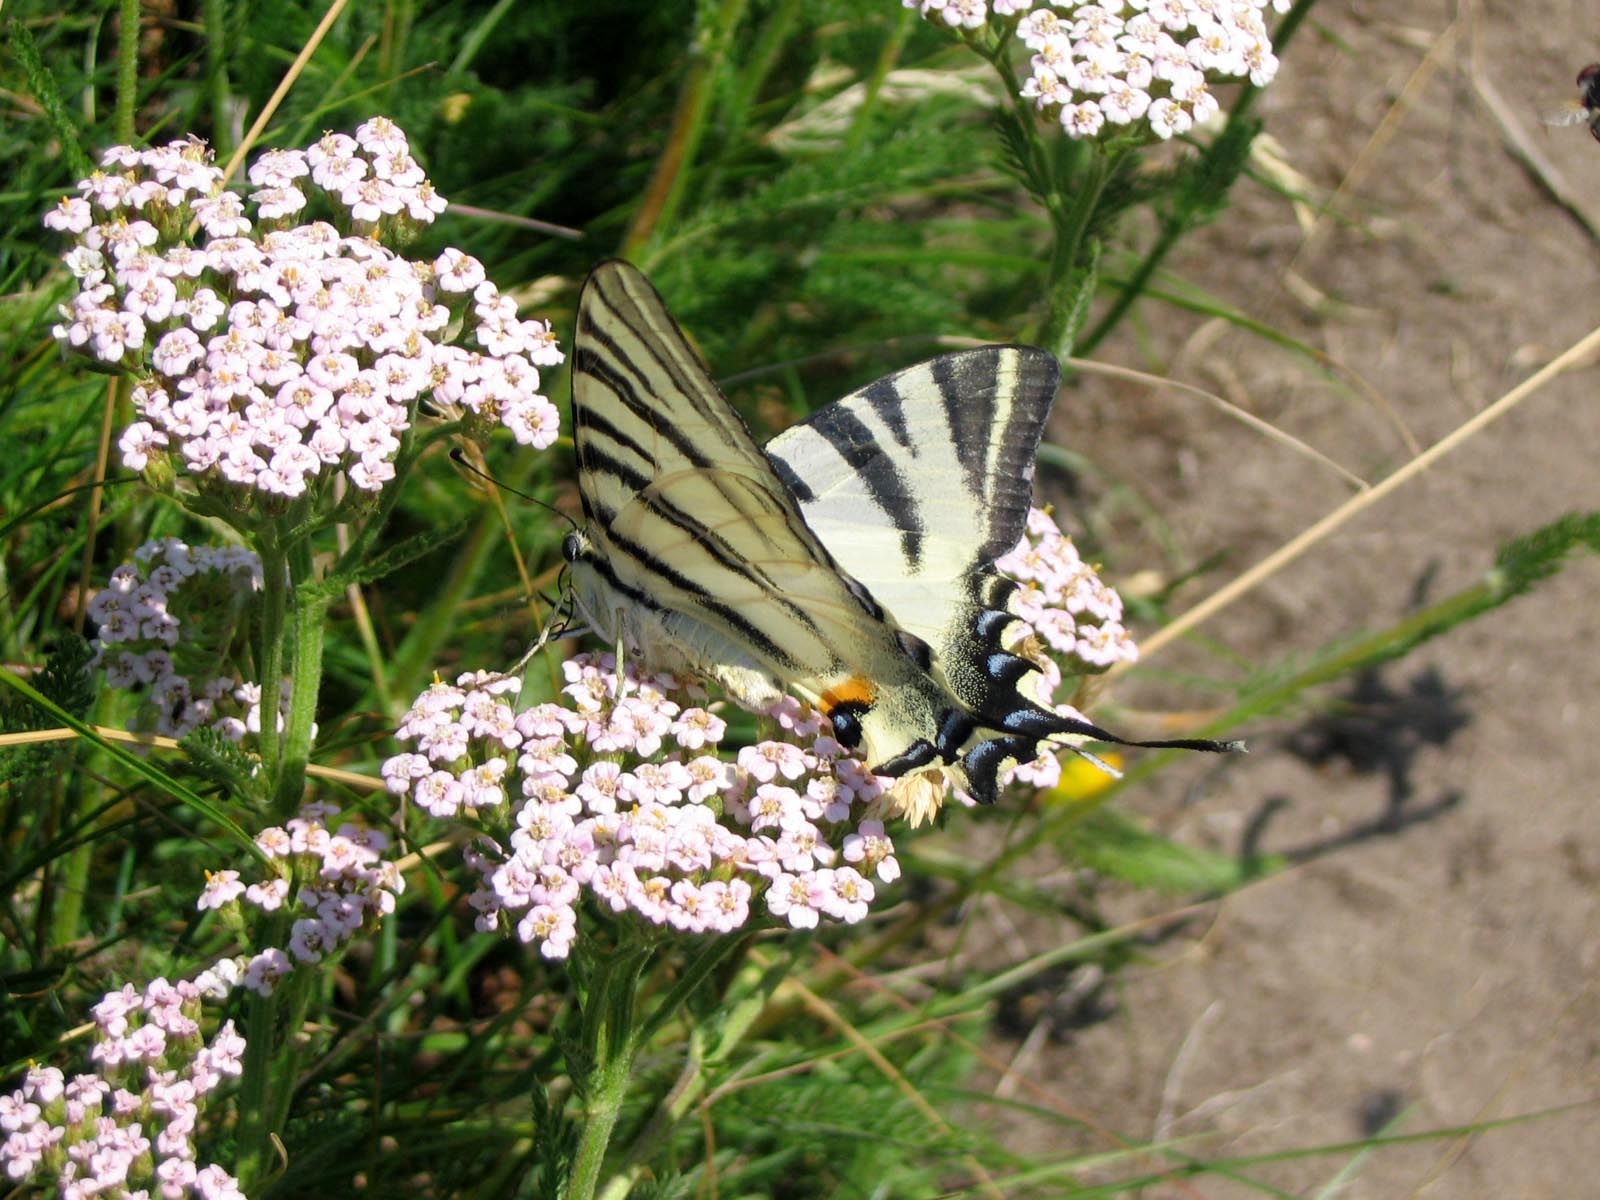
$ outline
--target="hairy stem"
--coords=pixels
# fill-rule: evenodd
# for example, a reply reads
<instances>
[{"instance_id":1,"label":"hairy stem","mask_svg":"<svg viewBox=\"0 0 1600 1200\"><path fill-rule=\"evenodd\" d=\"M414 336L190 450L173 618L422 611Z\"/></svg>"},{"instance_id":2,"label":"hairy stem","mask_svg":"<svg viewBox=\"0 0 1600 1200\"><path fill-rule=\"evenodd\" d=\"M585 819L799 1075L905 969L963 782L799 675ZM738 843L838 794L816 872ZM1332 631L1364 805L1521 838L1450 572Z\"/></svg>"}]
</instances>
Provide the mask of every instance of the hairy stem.
<instances>
[{"instance_id":1,"label":"hairy stem","mask_svg":"<svg viewBox=\"0 0 1600 1200\"><path fill-rule=\"evenodd\" d=\"M633 1013L648 953L643 949L623 949L594 957L589 990L583 1002L582 1047L587 1062L578 1089L584 1104L583 1120L567 1191L568 1200L593 1200L601 1180L607 1149L625 1101L640 1040Z\"/></svg>"},{"instance_id":2,"label":"hairy stem","mask_svg":"<svg viewBox=\"0 0 1600 1200\"><path fill-rule=\"evenodd\" d=\"M132 145L135 139L135 120L138 86L138 56L140 36L140 0L121 0L119 11L117 87L114 128L115 143L122 145Z\"/></svg>"}]
</instances>

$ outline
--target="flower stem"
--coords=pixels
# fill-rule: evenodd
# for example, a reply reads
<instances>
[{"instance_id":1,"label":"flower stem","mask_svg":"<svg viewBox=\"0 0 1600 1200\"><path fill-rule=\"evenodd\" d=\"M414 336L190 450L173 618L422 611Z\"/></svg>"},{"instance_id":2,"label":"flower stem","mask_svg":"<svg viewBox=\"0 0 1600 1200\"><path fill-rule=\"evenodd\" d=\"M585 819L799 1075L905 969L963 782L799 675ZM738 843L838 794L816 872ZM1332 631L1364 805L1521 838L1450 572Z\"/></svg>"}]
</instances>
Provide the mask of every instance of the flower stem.
<instances>
[{"instance_id":1,"label":"flower stem","mask_svg":"<svg viewBox=\"0 0 1600 1200\"><path fill-rule=\"evenodd\" d=\"M291 587L288 563L275 530L263 530L255 545L263 567L263 600L257 642L256 669L261 691L261 717L259 739L262 768L267 778L274 781L274 793L280 774L281 748L276 719L268 719L267 697L270 690L275 700L278 681L283 678L284 646ZM275 715L276 703L270 711Z\"/></svg>"},{"instance_id":2,"label":"flower stem","mask_svg":"<svg viewBox=\"0 0 1600 1200\"><path fill-rule=\"evenodd\" d=\"M277 1107L271 1100L274 1058L277 1047L276 1027L278 1006L273 995L250 994L243 1019L246 1042L238 1105L239 1121L238 1153L235 1165L237 1174L246 1191L253 1191L266 1171L270 1153L271 1115ZM268 921L268 930L281 923Z\"/></svg>"},{"instance_id":3,"label":"flower stem","mask_svg":"<svg viewBox=\"0 0 1600 1200\"><path fill-rule=\"evenodd\" d=\"M226 158L225 151L232 149L232 122L230 110L230 86L227 71L227 54L228 50L226 14L227 8L226 0L204 0L203 12L206 52L206 87L211 113L211 141L219 159Z\"/></svg>"},{"instance_id":4,"label":"flower stem","mask_svg":"<svg viewBox=\"0 0 1600 1200\"><path fill-rule=\"evenodd\" d=\"M634 1007L648 954L645 949L624 949L593 954L591 984L583 1003L583 1029L582 1048L587 1060L582 1080L574 1080L584 1103L584 1116L567 1191L568 1200L593 1200L600 1182L606 1153L626 1097L640 1038L634 1022Z\"/></svg>"},{"instance_id":5,"label":"flower stem","mask_svg":"<svg viewBox=\"0 0 1600 1200\"><path fill-rule=\"evenodd\" d=\"M1070 179L1060 181L1073 187L1065 209L1051 214L1054 240L1047 284L1048 310L1038 338L1040 345L1061 359L1071 357L1098 279L1099 242L1089 233L1102 193L1115 165L1100 145L1084 142L1082 159L1072 165Z\"/></svg>"},{"instance_id":6,"label":"flower stem","mask_svg":"<svg viewBox=\"0 0 1600 1200\"><path fill-rule=\"evenodd\" d=\"M132 145L136 136L135 126L138 86L138 55L140 36L140 0L121 0L119 13L118 48L118 65L114 141L121 145Z\"/></svg>"},{"instance_id":7,"label":"flower stem","mask_svg":"<svg viewBox=\"0 0 1600 1200\"><path fill-rule=\"evenodd\" d=\"M290 554L290 575L294 590L293 633L289 699L280 749L279 770L274 782L274 812L281 821L297 811L303 795L321 677L326 616L331 598L316 585L310 544L302 540ZM265 730L270 717L275 726L279 707L279 676L262 680L262 726Z\"/></svg>"}]
</instances>

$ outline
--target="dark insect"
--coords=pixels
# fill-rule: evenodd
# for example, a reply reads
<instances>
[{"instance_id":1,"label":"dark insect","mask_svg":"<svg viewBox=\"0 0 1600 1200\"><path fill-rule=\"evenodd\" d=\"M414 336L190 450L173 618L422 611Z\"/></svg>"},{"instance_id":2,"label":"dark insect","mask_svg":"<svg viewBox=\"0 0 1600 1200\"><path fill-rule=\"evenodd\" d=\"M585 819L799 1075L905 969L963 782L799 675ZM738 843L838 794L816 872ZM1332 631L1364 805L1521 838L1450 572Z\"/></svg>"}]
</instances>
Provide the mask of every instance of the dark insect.
<instances>
[{"instance_id":1,"label":"dark insect","mask_svg":"<svg viewBox=\"0 0 1600 1200\"><path fill-rule=\"evenodd\" d=\"M1583 67L1575 81L1581 93L1577 99L1543 117L1544 124L1554 126L1565 126L1577 124L1587 124L1593 136L1600 141L1600 62Z\"/></svg>"}]
</instances>

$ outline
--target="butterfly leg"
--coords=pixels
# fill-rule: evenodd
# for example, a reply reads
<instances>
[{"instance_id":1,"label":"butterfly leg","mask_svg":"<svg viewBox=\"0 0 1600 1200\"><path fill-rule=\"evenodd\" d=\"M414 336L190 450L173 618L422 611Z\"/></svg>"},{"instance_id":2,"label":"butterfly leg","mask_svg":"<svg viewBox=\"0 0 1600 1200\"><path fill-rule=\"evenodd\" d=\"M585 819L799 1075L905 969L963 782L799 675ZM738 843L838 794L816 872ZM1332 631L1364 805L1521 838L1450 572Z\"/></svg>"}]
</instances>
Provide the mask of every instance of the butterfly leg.
<instances>
[{"instance_id":1,"label":"butterfly leg","mask_svg":"<svg viewBox=\"0 0 1600 1200\"><path fill-rule=\"evenodd\" d=\"M615 613L616 640L614 650L617 685L614 701L619 703L625 698L627 686L625 671L625 641L624 622L625 610L618 608Z\"/></svg>"}]
</instances>

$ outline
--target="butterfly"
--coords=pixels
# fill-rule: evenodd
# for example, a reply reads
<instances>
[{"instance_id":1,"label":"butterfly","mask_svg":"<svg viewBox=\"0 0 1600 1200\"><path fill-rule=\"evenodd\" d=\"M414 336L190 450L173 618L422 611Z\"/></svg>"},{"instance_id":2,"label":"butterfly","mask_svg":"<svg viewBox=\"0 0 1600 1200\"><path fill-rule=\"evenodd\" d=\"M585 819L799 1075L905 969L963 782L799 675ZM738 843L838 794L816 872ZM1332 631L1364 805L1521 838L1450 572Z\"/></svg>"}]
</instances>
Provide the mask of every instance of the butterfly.
<instances>
[{"instance_id":1,"label":"butterfly","mask_svg":"<svg viewBox=\"0 0 1600 1200\"><path fill-rule=\"evenodd\" d=\"M862 755L872 772L897 779L881 812L918 822L935 814L950 781L983 803L994 802L1003 769L1036 758L1040 744L1071 734L1125 742L1086 721L1056 714L1019 690L1038 666L1006 648L1019 620L1006 606L1015 586L992 566L1021 539L1031 502L1035 452L1058 386L1059 364L1045 351L1013 344L960 351L902 370L831 403L760 448L648 281L626 262L609 261L594 269L580 295L572 361L574 439L584 523L563 541L575 608L599 636L628 645L653 669L708 678L747 709L764 710L790 693L827 715L836 741ZM1239 744L1186 739L1124 744L1226 750Z\"/></svg>"}]
</instances>

